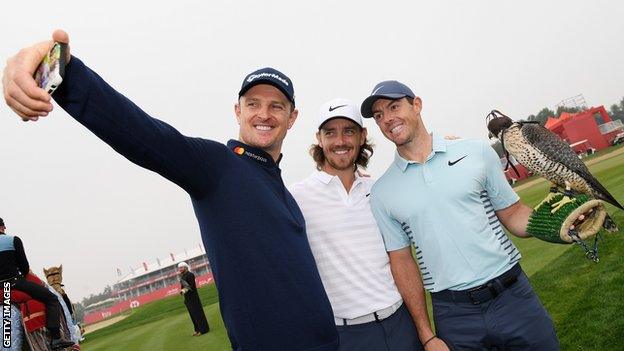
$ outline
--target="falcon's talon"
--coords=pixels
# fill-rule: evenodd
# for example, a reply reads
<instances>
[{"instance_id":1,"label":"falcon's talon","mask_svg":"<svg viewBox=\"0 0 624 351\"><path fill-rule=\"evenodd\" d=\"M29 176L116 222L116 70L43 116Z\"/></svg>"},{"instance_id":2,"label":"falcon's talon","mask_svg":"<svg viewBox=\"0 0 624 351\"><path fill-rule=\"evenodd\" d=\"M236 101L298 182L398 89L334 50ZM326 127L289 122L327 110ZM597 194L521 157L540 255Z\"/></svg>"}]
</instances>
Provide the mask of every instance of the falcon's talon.
<instances>
[{"instance_id":1,"label":"falcon's talon","mask_svg":"<svg viewBox=\"0 0 624 351\"><path fill-rule=\"evenodd\" d=\"M566 196L564 196L561 200L552 204L551 205L552 208L551 213L553 213L557 212L560 208L569 203L576 202L576 200L575 198L571 199L570 197Z\"/></svg>"},{"instance_id":2,"label":"falcon's talon","mask_svg":"<svg viewBox=\"0 0 624 351\"><path fill-rule=\"evenodd\" d=\"M534 207L534 210L536 210L542 206L545 203L549 202L552 198L556 196L558 194L555 192L550 192L538 205Z\"/></svg>"}]
</instances>

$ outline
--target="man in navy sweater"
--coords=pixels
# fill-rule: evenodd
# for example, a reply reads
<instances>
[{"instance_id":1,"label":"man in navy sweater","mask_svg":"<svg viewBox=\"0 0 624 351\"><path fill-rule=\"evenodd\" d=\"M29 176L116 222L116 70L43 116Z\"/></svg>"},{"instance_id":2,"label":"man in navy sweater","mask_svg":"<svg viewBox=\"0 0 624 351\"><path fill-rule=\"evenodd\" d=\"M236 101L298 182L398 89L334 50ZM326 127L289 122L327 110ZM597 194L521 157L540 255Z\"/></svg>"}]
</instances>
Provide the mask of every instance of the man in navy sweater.
<instances>
[{"instance_id":1,"label":"man in navy sweater","mask_svg":"<svg viewBox=\"0 0 624 351\"><path fill-rule=\"evenodd\" d=\"M269 67L249 74L243 81L235 111L240 127L238 140L231 140L225 145L213 141L185 136L169 125L148 115L124 96L117 92L78 59L67 54L69 60L63 82L53 96L54 100L73 117L118 152L136 164L156 172L180 186L190 195L219 292L221 312L233 350L298 350L321 351L337 349L338 339L330 304L323 288L306 236L304 219L294 199L284 186L278 165L281 158L281 146L287 132L297 118L292 81L280 72ZM50 96L35 84L32 75L44 55L52 47L52 40L22 50L8 61L3 76L4 96L7 103L22 119L34 121L52 111ZM68 35L62 31L55 31L53 41L69 43Z\"/></svg>"}]
</instances>

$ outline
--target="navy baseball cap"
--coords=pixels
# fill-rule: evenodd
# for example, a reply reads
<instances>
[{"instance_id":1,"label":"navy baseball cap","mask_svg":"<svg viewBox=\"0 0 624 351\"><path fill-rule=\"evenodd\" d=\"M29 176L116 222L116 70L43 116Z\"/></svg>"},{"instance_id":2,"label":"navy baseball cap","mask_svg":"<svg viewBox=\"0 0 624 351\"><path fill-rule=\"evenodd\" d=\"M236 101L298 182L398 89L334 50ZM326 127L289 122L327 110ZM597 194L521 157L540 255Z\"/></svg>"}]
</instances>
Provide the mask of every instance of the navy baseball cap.
<instances>
[{"instance_id":1,"label":"navy baseball cap","mask_svg":"<svg viewBox=\"0 0 624 351\"><path fill-rule=\"evenodd\" d=\"M269 67L265 67L248 74L243 81L239 94L239 98L245 94L250 89L254 86L260 84L268 84L273 86L280 90L294 106L295 102L294 88L291 80L286 75L275 69Z\"/></svg>"},{"instance_id":2,"label":"navy baseball cap","mask_svg":"<svg viewBox=\"0 0 624 351\"><path fill-rule=\"evenodd\" d=\"M415 95L408 86L395 80L387 80L389 81L384 81L377 84L372 91L371 95L362 102L361 110L362 117L369 118L373 117L372 107L378 99L384 99L397 100L406 97L415 98Z\"/></svg>"}]
</instances>

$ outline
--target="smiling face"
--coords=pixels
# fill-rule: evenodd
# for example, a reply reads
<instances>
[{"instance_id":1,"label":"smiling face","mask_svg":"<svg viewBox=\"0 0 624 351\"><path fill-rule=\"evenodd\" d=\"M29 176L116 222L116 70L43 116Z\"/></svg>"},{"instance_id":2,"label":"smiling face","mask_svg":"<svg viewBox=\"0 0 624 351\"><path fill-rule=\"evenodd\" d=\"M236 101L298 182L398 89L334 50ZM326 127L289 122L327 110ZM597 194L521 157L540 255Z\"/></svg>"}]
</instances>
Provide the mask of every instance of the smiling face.
<instances>
[{"instance_id":1,"label":"smiling face","mask_svg":"<svg viewBox=\"0 0 624 351\"><path fill-rule=\"evenodd\" d=\"M422 106L420 98L416 97L411 104L406 97L397 100L381 99L377 100L373 105L372 111L374 120L386 138L393 142L398 147L404 146L413 141L417 133L417 130L422 123L420 119L420 113Z\"/></svg>"},{"instance_id":2,"label":"smiling face","mask_svg":"<svg viewBox=\"0 0 624 351\"><path fill-rule=\"evenodd\" d=\"M265 84L260 84L251 88L239 99L239 103L235 104L235 111L236 117L240 126L239 135L239 140L248 145L262 149L276 158L281 151L281 146L286 134L287 130L291 128L297 118L298 112L282 92L273 86Z\"/></svg>"},{"instance_id":3,"label":"smiling face","mask_svg":"<svg viewBox=\"0 0 624 351\"><path fill-rule=\"evenodd\" d=\"M346 169L355 170L355 163L360 152L360 147L365 143L367 134L366 129L361 127L351 120L343 118L335 118L325 122L317 134L317 138L319 145L323 150L325 161L322 170L332 175L337 171L348 170Z\"/></svg>"}]
</instances>

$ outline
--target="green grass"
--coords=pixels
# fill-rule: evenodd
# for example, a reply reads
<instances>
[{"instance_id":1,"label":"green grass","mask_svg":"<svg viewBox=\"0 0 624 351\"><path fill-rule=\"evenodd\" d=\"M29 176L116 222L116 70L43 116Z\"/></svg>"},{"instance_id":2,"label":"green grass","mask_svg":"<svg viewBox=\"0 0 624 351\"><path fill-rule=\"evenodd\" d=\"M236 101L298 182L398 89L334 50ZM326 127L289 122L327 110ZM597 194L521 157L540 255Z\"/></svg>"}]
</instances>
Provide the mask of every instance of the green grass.
<instances>
[{"instance_id":1,"label":"green grass","mask_svg":"<svg viewBox=\"0 0 624 351\"><path fill-rule=\"evenodd\" d=\"M583 250L577 245L563 245L548 243L535 239L511 238L523 255L521 263L541 300L552 316L561 344L561 350L591 350L620 351L624 348L622 338L624 334L624 299L621 295L624 290L624 275L623 271L624 241L621 232L606 235L600 245L600 263L595 263L585 258ZM192 324L184 306L181 296L175 296L134 309L127 318L115 324L87 335L82 350L93 351L119 349L130 351L184 350L203 350L214 351L229 350L229 342L219 312L215 286L211 285L198 290L212 331L202 337L190 337L193 332ZM624 202L624 153L590 166L591 171L619 202ZM549 186L547 182L541 182L530 188L519 191L522 200L532 207L540 202L547 193ZM608 211L619 226L624 228L624 212L608 205Z\"/></svg>"},{"instance_id":2,"label":"green grass","mask_svg":"<svg viewBox=\"0 0 624 351\"><path fill-rule=\"evenodd\" d=\"M192 337L193 329L192 323L183 302L183 296L174 296L148 304L132 310L129 316L121 321L102 329L87 334L86 339L82 346L82 350L93 351L120 349L135 351L178 350L228 350L229 342L219 311L216 288L213 284L198 289L211 330L208 334L197 337Z\"/></svg>"},{"instance_id":3,"label":"green grass","mask_svg":"<svg viewBox=\"0 0 624 351\"><path fill-rule=\"evenodd\" d=\"M624 144L617 144L619 145L614 145L599 151L591 155L586 156L582 161L586 162L593 159L594 158L604 155L621 148L624 147Z\"/></svg>"}]
</instances>

